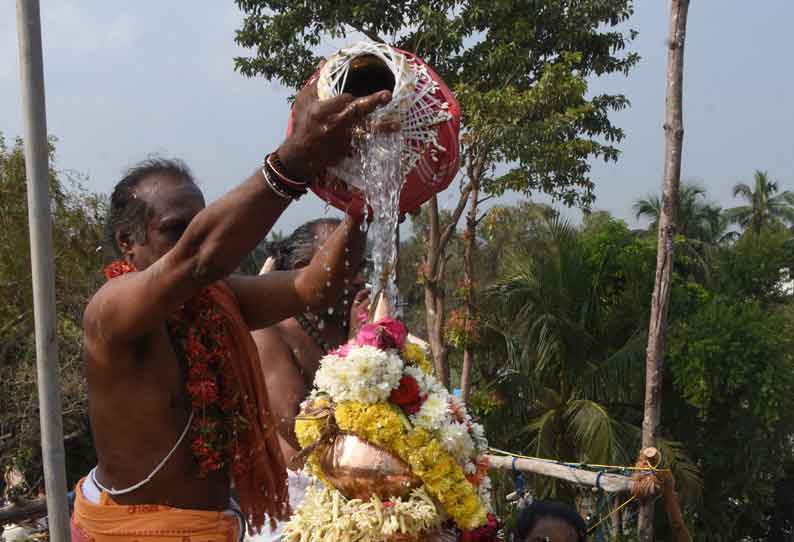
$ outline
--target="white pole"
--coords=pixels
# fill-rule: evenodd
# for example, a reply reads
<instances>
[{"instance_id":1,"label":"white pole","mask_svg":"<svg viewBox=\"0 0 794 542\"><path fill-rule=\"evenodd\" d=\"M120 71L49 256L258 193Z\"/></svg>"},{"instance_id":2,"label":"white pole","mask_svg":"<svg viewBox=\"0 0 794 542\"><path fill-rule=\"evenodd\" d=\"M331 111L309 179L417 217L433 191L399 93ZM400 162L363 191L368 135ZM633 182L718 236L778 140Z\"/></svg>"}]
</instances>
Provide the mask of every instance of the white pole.
<instances>
[{"instance_id":1,"label":"white pole","mask_svg":"<svg viewBox=\"0 0 794 542\"><path fill-rule=\"evenodd\" d=\"M67 495L56 332L55 297L49 188L48 142L47 136L39 0L17 0L17 19L24 128L24 148L26 168L34 308L38 388L42 452L50 537L51 542L69 542L70 538Z\"/></svg>"}]
</instances>

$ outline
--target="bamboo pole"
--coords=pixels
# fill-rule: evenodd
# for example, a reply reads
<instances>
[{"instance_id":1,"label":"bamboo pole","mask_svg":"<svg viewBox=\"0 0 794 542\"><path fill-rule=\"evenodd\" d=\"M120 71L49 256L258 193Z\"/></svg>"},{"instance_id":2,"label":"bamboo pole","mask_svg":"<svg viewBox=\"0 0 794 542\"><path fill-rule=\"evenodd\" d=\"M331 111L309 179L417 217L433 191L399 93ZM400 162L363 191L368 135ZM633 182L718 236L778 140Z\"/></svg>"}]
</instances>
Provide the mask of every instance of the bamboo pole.
<instances>
[{"instance_id":1,"label":"bamboo pole","mask_svg":"<svg viewBox=\"0 0 794 542\"><path fill-rule=\"evenodd\" d=\"M606 492L612 493L631 492L634 483L630 477L611 473L599 473L543 460L537 459L515 458L515 465L516 470L538 474L555 478L581 485L586 485L599 488ZM512 470L514 462L513 457L490 455L485 455L491 467L506 470Z\"/></svg>"},{"instance_id":2,"label":"bamboo pole","mask_svg":"<svg viewBox=\"0 0 794 542\"><path fill-rule=\"evenodd\" d=\"M665 155L663 201L658 229L657 265L651 310L646 358L646 383L642 440L642 447L654 447L656 443L661 416L663 369L671 279L674 255L673 248L677 217L677 207L682 155L682 144L684 131L682 110L684 49L689 0L672 0L669 30L666 88L665 140ZM653 542L654 504L650 501L641 505L638 526L639 535L642 542Z\"/></svg>"},{"instance_id":3,"label":"bamboo pole","mask_svg":"<svg viewBox=\"0 0 794 542\"><path fill-rule=\"evenodd\" d=\"M33 291L39 407L42 452L50 538L51 542L68 542L70 538L61 407L56 329L54 273L49 188L48 143L47 136L39 0L17 0L17 19L24 126L24 148L26 169Z\"/></svg>"}]
</instances>

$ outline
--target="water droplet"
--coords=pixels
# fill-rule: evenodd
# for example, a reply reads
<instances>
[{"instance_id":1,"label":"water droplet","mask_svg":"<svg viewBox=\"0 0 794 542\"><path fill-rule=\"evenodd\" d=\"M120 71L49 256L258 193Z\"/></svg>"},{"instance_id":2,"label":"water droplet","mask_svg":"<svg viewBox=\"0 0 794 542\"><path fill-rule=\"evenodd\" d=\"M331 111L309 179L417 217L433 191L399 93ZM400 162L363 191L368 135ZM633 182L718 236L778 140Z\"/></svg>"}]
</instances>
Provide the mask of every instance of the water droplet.
<instances>
[{"instance_id":1,"label":"water droplet","mask_svg":"<svg viewBox=\"0 0 794 542\"><path fill-rule=\"evenodd\" d=\"M329 315L333 315L334 312L334 308L333 307L329 307L327 310L327 311Z\"/></svg>"},{"instance_id":2,"label":"water droplet","mask_svg":"<svg viewBox=\"0 0 794 542\"><path fill-rule=\"evenodd\" d=\"M320 319L317 326L319 330L323 330L325 326L325 324L324 320Z\"/></svg>"},{"instance_id":3,"label":"water droplet","mask_svg":"<svg viewBox=\"0 0 794 542\"><path fill-rule=\"evenodd\" d=\"M326 287L330 287L331 286L331 282L329 281L326 282Z\"/></svg>"},{"instance_id":4,"label":"water droplet","mask_svg":"<svg viewBox=\"0 0 794 542\"><path fill-rule=\"evenodd\" d=\"M348 288L344 288L343 293L345 296L348 295L349 295L349 290ZM349 281L346 281L346 285L347 283Z\"/></svg>"},{"instance_id":5,"label":"water droplet","mask_svg":"<svg viewBox=\"0 0 794 542\"><path fill-rule=\"evenodd\" d=\"M331 267L327 265L325 267L325 271L328 272L332 271L331 270Z\"/></svg>"}]
</instances>

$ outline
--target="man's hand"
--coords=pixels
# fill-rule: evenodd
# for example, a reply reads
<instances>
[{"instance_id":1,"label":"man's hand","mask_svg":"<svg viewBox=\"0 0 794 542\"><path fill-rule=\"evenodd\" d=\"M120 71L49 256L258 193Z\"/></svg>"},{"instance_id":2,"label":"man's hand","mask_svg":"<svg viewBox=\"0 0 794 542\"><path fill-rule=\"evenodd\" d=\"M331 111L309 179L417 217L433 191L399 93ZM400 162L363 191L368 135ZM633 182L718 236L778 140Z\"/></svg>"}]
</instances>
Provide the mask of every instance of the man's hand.
<instances>
[{"instance_id":1,"label":"man's hand","mask_svg":"<svg viewBox=\"0 0 794 542\"><path fill-rule=\"evenodd\" d=\"M391 92L381 91L365 97L354 99L352 95L346 93L327 100L320 101L317 95L316 81L303 88L296 98L293 110L293 129L291 134L279 148L277 154L287 173L302 181L311 182L328 166L334 164L349 154L353 127L379 106L384 105L391 100Z\"/></svg>"}]
</instances>

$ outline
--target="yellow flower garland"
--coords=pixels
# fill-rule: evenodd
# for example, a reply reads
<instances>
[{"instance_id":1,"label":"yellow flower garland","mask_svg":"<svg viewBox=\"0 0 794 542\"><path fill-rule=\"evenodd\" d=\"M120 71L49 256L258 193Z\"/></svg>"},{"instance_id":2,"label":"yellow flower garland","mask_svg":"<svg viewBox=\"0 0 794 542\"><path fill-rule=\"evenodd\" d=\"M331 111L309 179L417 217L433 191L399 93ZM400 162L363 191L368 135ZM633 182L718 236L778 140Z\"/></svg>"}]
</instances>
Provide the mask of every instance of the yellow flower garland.
<instances>
[{"instance_id":1,"label":"yellow flower garland","mask_svg":"<svg viewBox=\"0 0 794 542\"><path fill-rule=\"evenodd\" d=\"M451 455L442 449L438 441L426 430L411 427L403 421L404 417L401 411L389 403L368 404L353 402L341 402L335 410L336 423L341 430L355 434L373 444L393 452L410 466L414 474L421 479L428 493L438 500L447 514L453 518L460 528L468 530L477 528L487 522L487 513L475 489L466 478L464 472ZM322 421L315 428L301 427L299 438L307 438L316 433L318 438ZM309 445L309 441L300 440L302 446ZM315 472L320 470L314 464Z\"/></svg>"},{"instance_id":2,"label":"yellow flower garland","mask_svg":"<svg viewBox=\"0 0 794 542\"><path fill-rule=\"evenodd\" d=\"M434 367L432 362L426 353L423 347L418 344L409 341L408 339L403 346L402 355L405 361L418 367L425 375L433 375L434 371Z\"/></svg>"},{"instance_id":3,"label":"yellow flower garland","mask_svg":"<svg viewBox=\"0 0 794 542\"><path fill-rule=\"evenodd\" d=\"M328 417L322 417L300 416L296 418L294 427L296 436L302 449L312 445L320 439ZM323 484L331 486L327 481L319 465L316 453L311 453L306 459L306 464L312 474L320 480Z\"/></svg>"}]
</instances>

